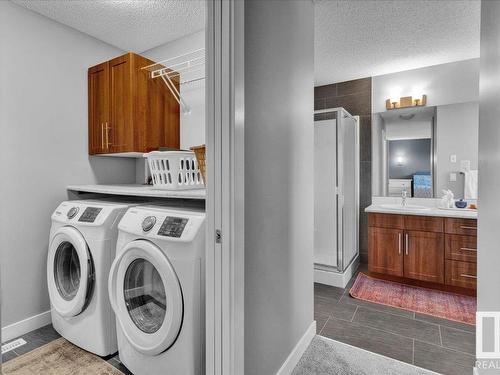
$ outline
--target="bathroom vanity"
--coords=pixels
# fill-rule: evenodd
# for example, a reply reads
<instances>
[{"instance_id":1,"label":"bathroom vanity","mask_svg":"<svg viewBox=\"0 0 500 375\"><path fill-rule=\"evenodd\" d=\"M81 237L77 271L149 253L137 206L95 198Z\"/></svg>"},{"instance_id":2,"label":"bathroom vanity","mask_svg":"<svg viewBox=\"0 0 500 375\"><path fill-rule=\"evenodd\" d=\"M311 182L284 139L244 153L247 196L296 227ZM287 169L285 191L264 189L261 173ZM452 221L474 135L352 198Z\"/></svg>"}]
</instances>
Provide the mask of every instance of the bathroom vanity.
<instances>
[{"instance_id":1,"label":"bathroom vanity","mask_svg":"<svg viewBox=\"0 0 500 375\"><path fill-rule=\"evenodd\" d=\"M368 266L369 272L376 276L406 283L466 294L475 294L477 278L477 212L446 210L435 208L417 209L413 208L405 209L384 208L384 206L373 205L365 209L368 213Z\"/></svg>"}]
</instances>

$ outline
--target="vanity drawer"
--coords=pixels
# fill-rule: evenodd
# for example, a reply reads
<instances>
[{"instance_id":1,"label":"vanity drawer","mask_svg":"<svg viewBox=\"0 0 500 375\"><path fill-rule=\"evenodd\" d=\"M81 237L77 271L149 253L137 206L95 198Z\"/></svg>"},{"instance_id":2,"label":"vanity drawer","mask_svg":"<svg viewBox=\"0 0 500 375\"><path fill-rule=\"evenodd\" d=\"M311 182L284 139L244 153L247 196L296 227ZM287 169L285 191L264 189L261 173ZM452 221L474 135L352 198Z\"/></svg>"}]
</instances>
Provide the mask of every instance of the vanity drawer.
<instances>
[{"instance_id":1,"label":"vanity drawer","mask_svg":"<svg viewBox=\"0 0 500 375\"><path fill-rule=\"evenodd\" d=\"M448 285L467 288L476 289L477 285L477 267L476 263L465 262L452 260L446 260L445 283Z\"/></svg>"},{"instance_id":2,"label":"vanity drawer","mask_svg":"<svg viewBox=\"0 0 500 375\"><path fill-rule=\"evenodd\" d=\"M473 236L477 236L477 219L471 219L449 218L445 218L445 232L451 234L456 234Z\"/></svg>"},{"instance_id":3,"label":"vanity drawer","mask_svg":"<svg viewBox=\"0 0 500 375\"><path fill-rule=\"evenodd\" d=\"M395 214L388 214L370 213L368 216L368 226L371 227L387 228L400 229L404 229L404 216Z\"/></svg>"},{"instance_id":4,"label":"vanity drawer","mask_svg":"<svg viewBox=\"0 0 500 375\"><path fill-rule=\"evenodd\" d=\"M446 259L461 261L473 262L476 263L477 261L477 237L471 236L456 235L446 234L445 241L445 255Z\"/></svg>"},{"instance_id":5,"label":"vanity drawer","mask_svg":"<svg viewBox=\"0 0 500 375\"><path fill-rule=\"evenodd\" d=\"M405 216L404 225L405 223L405 229L410 230L422 231L433 232L443 232L444 223L443 218L438 217L420 216Z\"/></svg>"}]
</instances>

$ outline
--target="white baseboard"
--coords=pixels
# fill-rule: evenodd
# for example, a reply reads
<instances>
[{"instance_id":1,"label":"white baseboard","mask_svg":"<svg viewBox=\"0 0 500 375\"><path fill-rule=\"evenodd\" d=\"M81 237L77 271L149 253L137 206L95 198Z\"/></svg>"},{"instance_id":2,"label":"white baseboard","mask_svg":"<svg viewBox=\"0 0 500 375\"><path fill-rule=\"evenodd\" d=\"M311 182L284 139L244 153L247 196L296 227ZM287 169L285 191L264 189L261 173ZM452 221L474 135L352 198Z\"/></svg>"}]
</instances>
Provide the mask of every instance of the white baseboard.
<instances>
[{"instance_id":1,"label":"white baseboard","mask_svg":"<svg viewBox=\"0 0 500 375\"><path fill-rule=\"evenodd\" d=\"M44 326L51 323L51 314L50 310L45 312L25 319L15 323L9 325L2 328L1 333L1 340L3 344L8 341L23 335L31 331L35 330Z\"/></svg>"},{"instance_id":2,"label":"white baseboard","mask_svg":"<svg viewBox=\"0 0 500 375\"><path fill-rule=\"evenodd\" d=\"M310 344L312 340L316 334L316 321L313 321L299 341L296 345L279 370L276 375L290 375L296 366L302 356Z\"/></svg>"},{"instance_id":3,"label":"white baseboard","mask_svg":"<svg viewBox=\"0 0 500 375\"><path fill-rule=\"evenodd\" d=\"M359 265L359 254L352 263L349 265L343 273L324 269L315 266L314 273L314 282L340 288L345 288L355 273Z\"/></svg>"}]
</instances>

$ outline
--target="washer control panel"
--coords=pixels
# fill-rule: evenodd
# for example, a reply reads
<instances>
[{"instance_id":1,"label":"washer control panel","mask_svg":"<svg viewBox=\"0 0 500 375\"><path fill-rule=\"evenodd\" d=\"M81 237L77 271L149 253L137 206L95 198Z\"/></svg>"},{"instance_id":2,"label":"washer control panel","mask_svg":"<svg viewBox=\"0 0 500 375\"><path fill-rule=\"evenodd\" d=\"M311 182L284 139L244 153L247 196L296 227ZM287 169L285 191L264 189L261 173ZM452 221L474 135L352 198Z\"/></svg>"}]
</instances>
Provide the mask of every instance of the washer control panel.
<instances>
[{"instance_id":1,"label":"washer control panel","mask_svg":"<svg viewBox=\"0 0 500 375\"><path fill-rule=\"evenodd\" d=\"M171 237L180 238L188 222L188 219L179 217L167 216L163 222L157 234L163 236Z\"/></svg>"},{"instance_id":2,"label":"washer control panel","mask_svg":"<svg viewBox=\"0 0 500 375\"><path fill-rule=\"evenodd\" d=\"M94 207L87 207L80 217L78 221L80 222L93 223L96 219L99 214L102 210L102 208Z\"/></svg>"}]
</instances>

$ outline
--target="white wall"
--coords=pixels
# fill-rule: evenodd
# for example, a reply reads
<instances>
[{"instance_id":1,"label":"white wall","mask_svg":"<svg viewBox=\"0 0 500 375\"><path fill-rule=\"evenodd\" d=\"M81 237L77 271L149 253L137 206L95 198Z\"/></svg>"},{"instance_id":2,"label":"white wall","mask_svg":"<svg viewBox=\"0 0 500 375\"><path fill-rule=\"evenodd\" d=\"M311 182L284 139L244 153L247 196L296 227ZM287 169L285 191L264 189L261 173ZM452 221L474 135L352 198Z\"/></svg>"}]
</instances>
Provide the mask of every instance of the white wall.
<instances>
[{"instance_id":1,"label":"white wall","mask_svg":"<svg viewBox=\"0 0 500 375\"><path fill-rule=\"evenodd\" d=\"M500 202L499 198L500 174L500 128L499 124L500 114L500 25L500 2L492 1L481 1L481 50L479 124L479 204L480 208L478 222L478 311L500 311L500 254L498 240L500 217Z\"/></svg>"},{"instance_id":2,"label":"white wall","mask_svg":"<svg viewBox=\"0 0 500 375\"><path fill-rule=\"evenodd\" d=\"M372 113L385 112L385 101L389 98L394 98L398 99L402 96L412 95L416 97L427 94L427 106L435 106L467 102L477 101L479 96L479 59L473 59L444 64L373 77L372 80Z\"/></svg>"},{"instance_id":3,"label":"white wall","mask_svg":"<svg viewBox=\"0 0 500 375\"><path fill-rule=\"evenodd\" d=\"M69 184L106 183L126 183L135 181L135 161L116 158L88 157L87 142L87 67L122 54L120 50L9 2L1 1L0 6L0 126L2 133L0 140L0 236L2 303L1 309L2 327L49 310L49 301L46 284L46 260L51 213L59 202L67 198L65 187Z\"/></svg>"},{"instance_id":4,"label":"white wall","mask_svg":"<svg viewBox=\"0 0 500 375\"><path fill-rule=\"evenodd\" d=\"M442 189L449 189L453 191L456 198L464 198L464 176L459 174L460 170L460 160L469 160L471 163L471 170L478 170L478 137L479 115L479 106L477 102L464 103L438 106L436 110L435 147L436 153L435 174L436 187L435 191L437 196L441 196ZM456 173L457 181L451 182L449 176L451 172ZM455 154L457 158L457 163L450 162L450 155Z\"/></svg>"},{"instance_id":5,"label":"white wall","mask_svg":"<svg viewBox=\"0 0 500 375\"><path fill-rule=\"evenodd\" d=\"M313 178L313 152L314 50L314 6L311 1L251 0L245 2L245 179L247 183L245 194L245 375L275 375L313 321L313 225L314 221Z\"/></svg>"},{"instance_id":6,"label":"white wall","mask_svg":"<svg viewBox=\"0 0 500 375\"><path fill-rule=\"evenodd\" d=\"M185 115L181 110L180 129L180 147L183 149L189 149L189 147L205 144L205 80L187 84L181 86L181 94L191 108L191 113ZM141 55L151 59L154 61L159 61L174 57L203 48L205 48L205 29L195 33L157 47L147 51L141 52Z\"/></svg>"}]
</instances>

